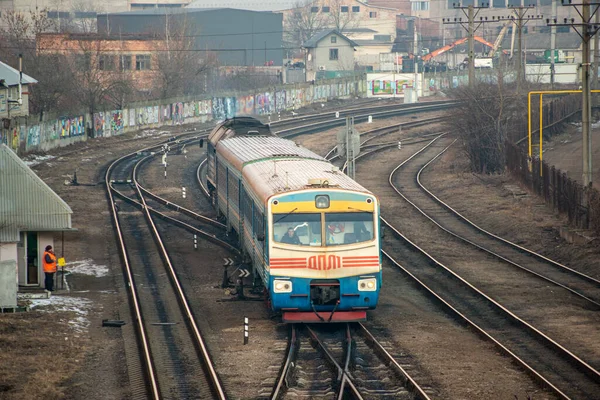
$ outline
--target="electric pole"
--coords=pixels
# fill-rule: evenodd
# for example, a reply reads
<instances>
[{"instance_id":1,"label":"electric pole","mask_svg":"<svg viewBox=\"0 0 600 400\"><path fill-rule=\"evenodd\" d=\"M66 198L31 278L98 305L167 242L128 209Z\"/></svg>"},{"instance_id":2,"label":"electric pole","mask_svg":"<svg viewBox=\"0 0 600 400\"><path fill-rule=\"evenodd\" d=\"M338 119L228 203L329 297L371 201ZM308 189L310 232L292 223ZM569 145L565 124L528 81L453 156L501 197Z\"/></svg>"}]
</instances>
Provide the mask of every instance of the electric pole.
<instances>
[{"instance_id":1,"label":"electric pole","mask_svg":"<svg viewBox=\"0 0 600 400\"><path fill-rule=\"evenodd\" d=\"M453 3L454 9L460 9L467 18L467 23L463 22L461 18L455 18L452 20L449 18L443 18L443 25L453 24L454 25L459 24L468 32L468 46L469 50L468 57L468 71L469 87L473 87L475 81L474 58L475 60L474 47L474 37L477 30L483 23L490 22L498 22L495 20L488 21L487 17L480 17L479 21L477 21L477 27L475 20L480 10L489 8L489 3L481 3L481 6L476 6L470 5L465 7L460 5L460 3Z\"/></svg>"},{"instance_id":2,"label":"electric pole","mask_svg":"<svg viewBox=\"0 0 600 400\"><path fill-rule=\"evenodd\" d=\"M515 21L516 26L518 35L518 47L517 70L517 93L519 93L524 79L525 78L524 63L522 45L522 35L523 27L531 20L540 20L544 18L541 15L533 16L530 15L526 16L527 12L534 7L530 5L526 6L511 7L514 14L511 18Z\"/></svg>"},{"instance_id":3,"label":"electric pole","mask_svg":"<svg viewBox=\"0 0 600 400\"><path fill-rule=\"evenodd\" d=\"M566 5L563 0L563 5L574 7L581 18L581 23L576 23L572 17L569 21L566 17L563 24L559 24L555 18L552 23L547 19L548 26L569 26L573 28L582 39L582 61L581 65L582 99L582 117L583 149L582 160L583 158L583 168L582 179L584 187L592 184L591 127L591 99L590 76L590 42L593 36L595 36L600 27L591 21L592 17L597 13L600 3L593 3L589 0L582 0L582 3L573 4L569 2ZM593 6L593 11L590 10Z\"/></svg>"},{"instance_id":4,"label":"electric pole","mask_svg":"<svg viewBox=\"0 0 600 400\"><path fill-rule=\"evenodd\" d=\"M555 81L555 63L556 41L556 26L552 26L551 29L551 60L550 72L551 74L550 78L551 82L551 88L554 89ZM553 19L557 18L557 0L552 0L552 17Z\"/></svg>"}]
</instances>

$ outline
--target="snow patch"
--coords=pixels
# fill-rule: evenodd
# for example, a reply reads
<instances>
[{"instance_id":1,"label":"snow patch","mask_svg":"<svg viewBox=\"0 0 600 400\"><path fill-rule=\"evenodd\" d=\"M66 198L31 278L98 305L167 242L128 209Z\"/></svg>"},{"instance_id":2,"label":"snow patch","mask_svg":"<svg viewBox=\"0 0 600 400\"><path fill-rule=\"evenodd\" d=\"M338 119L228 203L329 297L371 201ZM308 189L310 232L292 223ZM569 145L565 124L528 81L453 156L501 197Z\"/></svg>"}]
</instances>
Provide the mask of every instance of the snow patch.
<instances>
[{"instance_id":1,"label":"snow patch","mask_svg":"<svg viewBox=\"0 0 600 400\"><path fill-rule=\"evenodd\" d=\"M71 312L76 315L67 322L74 328L74 330L80 333L84 332L90 324L88 317L87 317L93 303L87 299L78 297L62 296L56 296L52 295L49 299L32 299L30 307L32 309L39 308L39 312Z\"/></svg>"},{"instance_id":2,"label":"snow patch","mask_svg":"<svg viewBox=\"0 0 600 400\"><path fill-rule=\"evenodd\" d=\"M142 132L135 135L134 138L143 138L157 136L169 134L171 133L168 131L160 131L156 129L149 129L147 130L143 130Z\"/></svg>"},{"instance_id":3,"label":"snow patch","mask_svg":"<svg viewBox=\"0 0 600 400\"><path fill-rule=\"evenodd\" d=\"M23 162L30 167L37 165L44 162L55 158L55 156L49 155L31 155L24 158L23 157Z\"/></svg>"},{"instance_id":4,"label":"snow patch","mask_svg":"<svg viewBox=\"0 0 600 400\"><path fill-rule=\"evenodd\" d=\"M107 266L103 265L95 265L92 259L85 259L66 263L65 268L69 273L87 275L98 277L102 277L108 275L108 270Z\"/></svg>"}]
</instances>

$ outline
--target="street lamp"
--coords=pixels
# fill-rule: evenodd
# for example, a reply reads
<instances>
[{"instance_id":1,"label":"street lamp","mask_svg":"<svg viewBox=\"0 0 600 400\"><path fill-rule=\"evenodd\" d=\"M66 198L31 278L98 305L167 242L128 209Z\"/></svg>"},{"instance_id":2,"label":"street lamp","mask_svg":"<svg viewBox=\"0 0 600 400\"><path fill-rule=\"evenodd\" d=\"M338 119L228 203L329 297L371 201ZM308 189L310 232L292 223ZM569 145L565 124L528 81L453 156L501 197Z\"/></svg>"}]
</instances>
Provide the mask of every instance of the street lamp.
<instances>
[{"instance_id":1,"label":"street lamp","mask_svg":"<svg viewBox=\"0 0 600 400\"><path fill-rule=\"evenodd\" d=\"M304 74L305 82L307 82L308 65L307 64L307 55L308 49L303 46L302 45L301 49L304 55Z\"/></svg>"}]
</instances>

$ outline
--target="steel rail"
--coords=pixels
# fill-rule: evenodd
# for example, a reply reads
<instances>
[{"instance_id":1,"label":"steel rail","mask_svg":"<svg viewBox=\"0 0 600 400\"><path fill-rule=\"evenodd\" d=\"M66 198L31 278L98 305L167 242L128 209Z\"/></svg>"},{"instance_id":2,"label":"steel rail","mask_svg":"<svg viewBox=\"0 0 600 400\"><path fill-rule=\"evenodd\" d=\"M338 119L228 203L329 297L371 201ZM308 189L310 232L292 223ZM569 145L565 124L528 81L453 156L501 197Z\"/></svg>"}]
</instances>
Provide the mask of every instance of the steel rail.
<instances>
[{"instance_id":1,"label":"steel rail","mask_svg":"<svg viewBox=\"0 0 600 400\"><path fill-rule=\"evenodd\" d=\"M136 190L143 206L143 210L153 233L154 237L160 248L162 256L168 268L169 276L175 288L178 295L179 301L185 311L184 315L187 319L188 324L191 328L197 344L201 352L202 359L205 367L207 369L211 384L219 399L224 400L226 399L225 391L214 366L203 337L195 321L194 316L170 259L168 252L164 244L145 201L144 196L137 182L137 169L140 163L139 162L134 166L133 173L133 178Z\"/></svg>"},{"instance_id":2,"label":"steel rail","mask_svg":"<svg viewBox=\"0 0 600 400\"><path fill-rule=\"evenodd\" d=\"M184 207L177 204L178 203L171 202L155 194L148 190L140 184L139 185L141 191L147 196L173 210L181 213L199 221L213 226L224 230L226 227L225 225L213 219L197 213Z\"/></svg>"},{"instance_id":3,"label":"steel rail","mask_svg":"<svg viewBox=\"0 0 600 400\"><path fill-rule=\"evenodd\" d=\"M427 145L397 166L391 173L388 181L391 187L407 202L420 213L439 228L450 235L462 241L513 266L564 289L568 291L572 294L581 298L593 304L597 307L600 307L600 303L592 299L570 287L511 260L498 253L487 248L463 236L458 234L443 226L416 204L403 194L393 182L393 177L397 171L416 156L425 150L442 136L438 136ZM417 184L419 184L420 175L423 169L437 158L437 155L423 167L419 171L416 178ZM450 147L448 145L438 156Z\"/></svg>"},{"instance_id":4,"label":"steel rail","mask_svg":"<svg viewBox=\"0 0 600 400\"><path fill-rule=\"evenodd\" d=\"M425 400L430 400L430 398L424 390L413 378L395 359L375 338L362 323L358 322L357 325L367 340L367 342L372 344L376 349L395 370L402 379L407 389L415 394L418 399Z\"/></svg>"},{"instance_id":5,"label":"steel rail","mask_svg":"<svg viewBox=\"0 0 600 400\"><path fill-rule=\"evenodd\" d=\"M385 135L397 132L395 129L400 128L398 127L409 128L416 127L433 122L442 120L444 117L434 117L417 121L410 121L387 126L373 129L360 134L360 137L372 134L375 134L372 136L367 138L360 143L361 148L370 141ZM333 154L337 151L337 146L335 146L323 157L329 161L339 157L337 154ZM414 137L407 137L406 140L413 139L420 137L425 137L432 136L432 134L425 134L425 135ZM369 146L375 146L378 144L373 144Z\"/></svg>"},{"instance_id":6,"label":"steel rail","mask_svg":"<svg viewBox=\"0 0 600 400\"><path fill-rule=\"evenodd\" d=\"M278 400L283 394L285 390L284 387L288 387L288 377L291 372L291 370L294 366L294 362L297 352L298 348L297 343L297 333L296 324L291 324L289 340L288 345L288 350L287 354L286 359L279 373L278 379L270 398L273 400Z\"/></svg>"},{"instance_id":7,"label":"steel rail","mask_svg":"<svg viewBox=\"0 0 600 400\"><path fill-rule=\"evenodd\" d=\"M150 393L153 399L160 399L160 395L156 373L154 366L143 319L137 291L124 240L112 191L116 190L110 184L111 171L118 163L131 156L131 153L118 159L111 163L106 172L105 177L105 183L110 205L112 218L117 232L121 256L123 260L126 278L134 313L134 321L140 342L140 346L142 350L142 358L144 363L146 375L150 385Z\"/></svg>"},{"instance_id":8,"label":"steel rail","mask_svg":"<svg viewBox=\"0 0 600 400\"><path fill-rule=\"evenodd\" d=\"M310 133L314 131L344 125L346 119L338 118L332 120L312 123L281 130L276 132L281 137L287 138L303 134ZM375 112L354 116L355 120L358 120L359 122L368 120L368 116L384 118L409 114L410 113L436 111L447 109L453 107L455 104L441 104L443 105L423 106L417 107L410 109L404 109L379 112Z\"/></svg>"},{"instance_id":9,"label":"steel rail","mask_svg":"<svg viewBox=\"0 0 600 400\"><path fill-rule=\"evenodd\" d=\"M328 118L336 115L336 112L339 113L340 118L344 117L357 111L363 112L366 110L383 110L392 109L396 110L400 109L405 110L409 110L414 108L418 108L424 105L436 106L443 105L456 105L460 102L453 100L443 100L441 101L435 101L419 103L407 103L387 104L383 105L379 104L372 107L366 104L363 106L353 107L337 110L331 110L314 114L300 114L291 118L287 118L269 122L268 125L294 125L301 121L307 121Z\"/></svg>"},{"instance_id":10,"label":"steel rail","mask_svg":"<svg viewBox=\"0 0 600 400\"><path fill-rule=\"evenodd\" d=\"M417 178L417 182L422 189L432 198L468 224L480 231L515 248L528 254L562 269L564 269L579 276L584 279L597 284L600 285L600 280L596 279L571 268L534 251L526 248L490 232L479 226L457 211L439 198L424 186L420 180L420 174L432 163L447 150L451 146L449 146L440 153L422 168Z\"/></svg>"},{"instance_id":11,"label":"steel rail","mask_svg":"<svg viewBox=\"0 0 600 400\"><path fill-rule=\"evenodd\" d=\"M469 288L483 298L514 320L545 341L549 345L568 357L573 363L577 365L589 376L597 382L600 382L600 372L576 355L541 331L518 316L498 302L480 290L449 268L440 262L402 234L383 218L381 218L382 222L396 233L400 237L420 252L437 265L442 268ZM388 183L397 191L392 181L395 173L400 167L432 145L441 135L434 139L428 144L416 152L392 171L389 176Z\"/></svg>"},{"instance_id":12,"label":"steel rail","mask_svg":"<svg viewBox=\"0 0 600 400\"><path fill-rule=\"evenodd\" d=\"M386 251L382 250L382 254L397 267L400 269L421 287L459 318L465 322L479 333L492 342L506 354L513 359L535 377L539 381L563 399L570 400L570 398L541 374L526 362L514 353L507 347L453 306L447 301L424 283L392 257ZM383 218L381 218L382 222L392 230L396 234L401 237L414 248L420 251L437 265L446 268L442 264L407 238L390 224Z\"/></svg>"},{"instance_id":13,"label":"steel rail","mask_svg":"<svg viewBox=\"0 0 600 400\"><path fill-rule=\"evenodd\" d=\"M350 324L346 322L345 326L346 336L346 348L345 355L346 355L343 369L347 374L351 374L349 369L352 356L352 338L350 330ZM348 379L346 374L344 374L341 382L337 398L337 400L343 400L345 396L345 386Z\"/></svg>"},{"instance_id":14,"label":"steel rail","mask_svg":"<svg viewBox=\"0 0 600 400\"><path fill-rule=\"evenodd\" d=\"M338 375L338 381L340 381L340 388L338 394L346 392L343 390L345 385L349 386L350 394L353 398L358 400L362 400L363 398L354 383L353 380L352 374L348 371L340 366L325 344L321 341L316 333L307 325L306 328L314 342L315 342L326 356L330 363L336 368ZM341 385L346 384L343 386Z\"/></svg>"}]
</instances>

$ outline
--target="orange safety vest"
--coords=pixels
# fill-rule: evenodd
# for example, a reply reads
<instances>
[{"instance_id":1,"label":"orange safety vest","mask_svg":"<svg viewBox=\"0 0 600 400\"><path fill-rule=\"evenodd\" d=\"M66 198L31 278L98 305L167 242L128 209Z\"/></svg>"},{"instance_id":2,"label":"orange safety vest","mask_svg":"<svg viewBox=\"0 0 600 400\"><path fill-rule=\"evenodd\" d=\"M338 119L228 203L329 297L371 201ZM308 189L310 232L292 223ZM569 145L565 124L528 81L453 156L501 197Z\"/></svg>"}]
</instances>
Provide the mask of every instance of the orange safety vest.
<instances>
[{"instance_id":1,"label":"orange safety vest","mask_svg":"<svg viewBox=\"0 0 600 400\"><path fill-rule=\"evenodd\" d=\"M53 273L57 271L56 262L57 261L56 256L49 252L44 252L43 259L43 269L45 273ZM46 260L46 255L49 255L52 260L49 264Z\"/></svg>"}]
</instances>

